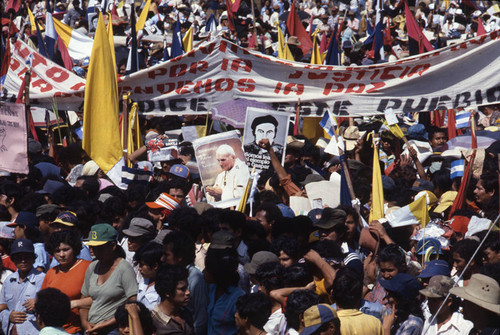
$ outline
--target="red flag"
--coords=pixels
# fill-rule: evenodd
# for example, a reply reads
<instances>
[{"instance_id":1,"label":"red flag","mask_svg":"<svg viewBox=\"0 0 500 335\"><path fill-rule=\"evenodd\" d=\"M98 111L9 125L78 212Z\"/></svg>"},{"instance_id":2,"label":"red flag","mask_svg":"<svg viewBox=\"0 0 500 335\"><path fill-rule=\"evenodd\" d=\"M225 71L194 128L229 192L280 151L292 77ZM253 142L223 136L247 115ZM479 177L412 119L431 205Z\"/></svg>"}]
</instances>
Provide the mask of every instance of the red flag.
<instances>
[{"instance_id":1,"label":"red flag","mask_svg":"<svg viewBox=\"0 0 500 335\"><path fill-rule=\"evenodd\" d=\"M483 35L487 33L482 21L481 18L478 18L478 23L477 34L478 36Z\"/></svg>"},{"instance_id":2,"label":"red flag","mask_svg":"<svg viewBox=\"0 0 500 335\"><path fill-rule=\"evenodd\" d=\"M73 67L73 62L70 56L66 46L60 36L58 34L58 47L61 54L61 57L63 61L64 65L64 66L67 70L71 71Z\"/></svg>"},{"instance_id":3,"label":"red flag","mask_svg":"<svg viewBox=\"0 0 500 335\"><path fill-rule=\"evenodd\" d=\"M9 37L4 41L6 41L5 52L3 56L0 71L0 77L2 77L6 75L8 71L10 62L11 55L10 44L10 37Z\"/></svg>"},{"instance_id":4,"label":"red flag","mask_svg":"<svg viewBox=\"0 0 500 335\"><path fill-rule=\"evenodd\" d=\"M299 18L295 6L295 2L292 3L286 25L289 36L296 36L301 44L300 48L301 48L304 55L306 55L312 49L313 45L312 41L310 37Z\"/></svg>"},{"instance_id":5,"label":"red flag","mask_svg":"<svg viewBox=\"0 0 500 335\"><path fill-rule=\"evenodd\" d=\"M294 126L293 131L293 135L295 136L300 134L300 125L299 127L300 121L300 98L299 100L296 107L296 113Z\"/></svg>"},{"instance_id":6,"label":"red flag","mask_svg":"<svg viewBox=\"0 0 500 335\"><path fill-rule=\"evenodd\" d=\"M384 37L383 40L383 45L388 45L392 47L393 40L392 39L391 33L389 25L387 25L383 32Z\"/></svg>"},{"instance_id":7,"label":"red flag","mask_svg":"<svg viewBox=\"0 0 500 335\"><path fill-rule=\"evenodd\" d=\"M9 0L6 7L6 12L7 12L12 9L17 13L19 10L21 3L21 1L19 0Z\"/></svg>"},{"instance_id":8,"label":"red flag","mask_svg":"<svg viewBox=\"0 0 500 335\"><path fill-rule=\"evenodd\" d=\"M319 50L321 54L322 54L328 50L328 46L326 34L327 33L323 33L322 36L320 43Z\"/></svg>"},{"instance_id":9,"label":"red flag","mask_svg":"<svg viewBox=\"0 0 500 335\"><path fill-rule=\"evenodd\" d=\"M456 124L455 111L452 109L448 109L447 113L448 117L448 139L452 140L451 139L457 136L456 128Z\"/></svg>"},{"instance_id":10,"label":"red flag","mask_svg":"<svg viewBox=\"0 0 500 335\"><path fill-rule=\"evenodd\" d=\"M231 7L231 11L234 13L237 13L239 9L241 0L235 0Z\"/></svg>"},{"instance_id":11,"label":"red flag","mask_svg":"<svg viewBox=\"0 0 500 335\"><path fill-rule=\"evenodd\" d=\"M226 4L228 20L228 26L229 30L234 32L235 31L234 22L234 18L232 10L232 5L230 0L226 0Z\"/></svg>"},{"instance_id":12,"label":"red flag","mask_svg":"<svg viewBox=\"0 0 500 335\"><path fill-rule=\"evenodd\" d=\"M425 53L423 52L433 51L434 49L430 43L422 32L406 2L405 1L405 5L406 27L408 32L408 36L414 40L418 42L419 48L419 53Z\"/></svg>"}]
</instances>

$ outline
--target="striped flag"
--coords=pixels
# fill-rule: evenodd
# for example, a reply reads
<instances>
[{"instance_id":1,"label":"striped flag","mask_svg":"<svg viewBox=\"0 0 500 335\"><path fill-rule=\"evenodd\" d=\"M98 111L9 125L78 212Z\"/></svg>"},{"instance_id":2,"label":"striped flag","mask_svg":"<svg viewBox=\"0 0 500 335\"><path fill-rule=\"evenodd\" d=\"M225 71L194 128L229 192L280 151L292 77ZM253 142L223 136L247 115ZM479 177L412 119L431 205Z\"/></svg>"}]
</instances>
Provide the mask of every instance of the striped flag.
<instances>
[{"instance_id":1,"label":"striped flag","mask_svg":"<svg viewBox=\"0 0 500 335\"><path fill-rule=\"evenodd\" d=\"M138 169L126 167L127 166L122 166L122 183L128 186L128 185L134 181L146 184L148 184L152 178L153 172L142 169Z\"/></svg>"},{"instance_id":2,"label":"striped flag","mask_svg":"<svg viewBox=\"0 0 500 335\"><path fill-rule=\"evenodd\" d=\"M430 220L427 209L427 197L423 196L413 202L390 213L385 216L393 228L417 224L418 223L424 228Z\"/></svg>"},{"instance_id":3,"label":"striped flag","mask_svg":"<svg viewBox=\"0 0 500 335\"><path fill-rule=\"evenodd\" d=\"M320 122L320 125L329 136L332 137L335 135L335 130L337 126L336 120L335 119L329 110L327 109L324 114Z\"/></svg>"},{"instance_id":4,"label":"striped flag","mask_svg":"<svg viewBox=\"0 0 500 335\"><path fill-rule=\"evenodd\" d=\"M93 45L94 42L93 39L73 29L69 26L58 20L54 18L53 21L56 32L65 44L72 59L78 60L82 60L88 57L90 58Z\"/></svg>"},{"instance_id":5,"label":"striped flag","mask_svg":"<svg viewBox=\"0 0 500 335\"><path fill-rule=\"evenodd\" d=\"M465 160L461 159L460 160L456 160L451 163L450 178L453 179L458 177L462 177L464 174L465 164Z\"/></svg>"},{"instance_id":6,"label":"striped flag","mask_svg":"<svg viewBox=\"0 0 500 335\"><path fill-rule=\"evenodd\" d=\"M45 44L47 48L47 55L49 59L53 60L54 56L54 51L56 42L58 38L54 25L53 19L51 13L47 11L46 16L46 23L45 30L46 28L45 37Z\"/></svg>"},{"instance_id":7,"label":"striped flag","mask_svg":"<svg viewBox=\"0 0 500 335\"><path fill-rule=\"evenodd\" d=\"M471 112L469 111L463 110L459 110L461 111L457 111L455 115L456 124L456 128L458 129L463 128L470 127L470 120Z\"/></svg>"}]
</instances>

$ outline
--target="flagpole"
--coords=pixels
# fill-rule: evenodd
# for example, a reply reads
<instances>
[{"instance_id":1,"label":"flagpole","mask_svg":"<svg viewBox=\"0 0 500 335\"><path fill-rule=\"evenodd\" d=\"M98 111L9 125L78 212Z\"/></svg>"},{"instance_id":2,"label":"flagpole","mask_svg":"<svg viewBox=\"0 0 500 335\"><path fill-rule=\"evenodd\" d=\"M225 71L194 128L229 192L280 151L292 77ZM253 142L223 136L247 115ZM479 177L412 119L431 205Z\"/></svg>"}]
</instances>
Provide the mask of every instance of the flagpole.
<instances>
[{"instance_id":1,"label":"flagpole","mask_svg":"<svg viewBox=\"0 0 500 335\"><path fill-rule=\"evenodd\" d=\"M31 71L29 68L25 75L24 101L25 107L25 111L27 128L25 129L31 129L31 123L30 119L31 115L30 110L30 96L29 92L31 77ZM6 43L10 43L10 35L9 37ZM28 143L29 137L28 135L26 138L27 143Z\"/></svg>"},{"instance_id":2,"label":"flagpole","mask_svg":"<svg viewBox=\"0 0 500 335\"><path fill-rule=\"evenodd\" d=\"M123 155L125 162L125 166L128 166L128 130L128 103L131 92L127 92L122 95L122 130L123 138L122 136Z\"/></svg>"},{"instance_id":3,"label":"flagpole","mask_svg":"<svg viewBox=\"0 0 500 335\"><path fill-rule=\"evenodd\" d=\"M251 8L252 14L253 30L254 42L256 46L258 45L257 40L257 36L255 15L254 4L254 0L251 0Z\"/></svg>"}]
</instances>

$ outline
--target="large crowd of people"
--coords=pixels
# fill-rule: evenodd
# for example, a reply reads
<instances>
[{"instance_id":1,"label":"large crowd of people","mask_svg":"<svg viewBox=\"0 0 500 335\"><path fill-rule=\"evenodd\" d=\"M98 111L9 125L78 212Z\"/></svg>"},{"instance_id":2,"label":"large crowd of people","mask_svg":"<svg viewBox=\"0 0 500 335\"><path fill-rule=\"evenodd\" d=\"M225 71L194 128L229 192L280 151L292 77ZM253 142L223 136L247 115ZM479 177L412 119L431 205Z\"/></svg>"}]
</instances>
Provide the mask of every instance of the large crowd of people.
<instances>
[{"instance_id":1,"label":"large crowd of people","mask_svg":"<svg viewBox=\"0 0 500 335\"><path fill-rule=\"evenodd\" d=\"M266 116L251 126L255 140L245 150L269 156L270 168L255 176L229 145L220 145L214 157L222 170L210 186L202 182L193 144L177 132L183 125L208 125L208 116L140 117L145 145L125 158L137 169L152 175L130 181L125 189L117 186L86 153L71 126L65 141L58 138L56 129L36 130L39 140L28 138L29 174L0 172L0 335L60 334L168 334L333 335L500 334L500 286L499 183L500 141L492 138L500 123L500 105L481 106L471 116L472 127L487 139L476 149L469 146L476 133L467 128L456 130L440 112L397 117L408 141L398 138L379 117L339 119L336 134L345 145L339 156L327 152L328 138L308 138L290 127L286 144L273 143L278 121ZM207 22L213 13L218 23L217 33L243 46L270 54L277 53L278 28L290 6L289 1L243 1L231 9L235 30L228 29L227 2L152 1L145 27L139 34L142 68L163 61L165 42L151 42L151 36L171 32L173 23L180 20L183 33L194 26L195 42L208 38ZM372 64L376 60L363 43L368 26L375 23L377 1L316 1L296 2L308 31L331 35L338 26L344 64ZM491 1L409 1L427 38L438 49L451 41L476 35L480 24L487 32L500 28L498 3ZM3 9L18 3L18 11L2 12L2 18L13 21L18 30L16 36L36 46L38 39L29 27L28 8L42 25L47 4L70 26L91 36L87 13L88 1L3 1ZM395 36L383 62L410 55L400 0L382 1L383 18ZM109 6L117 35L129 35L130 11L142 12L136 1L94 1ZM148 161L148 150L174 134L177 140L173 154L158 162ZM248 177L257 178L247 205L227 208L213 207L215 201L245 197ZM325 193L342 193L334 207L307 196L315 183ZM423 217L404 217L405 224L394 224L421 197L426 198ZM369 220L376 202L381 199L374 187L376 170L381 170L382 216ZM288 43L296 61L309 61L296 42L291 35ZM85 64L76 62L74 72L85 77ZM297 199L306 199L311 208L297 207ZM118 73L125 74L126 60L117 64ZM463 159L466 167L457 170L455 162ZM466 141L450 141L461 132ZM3 37L12 31L3 22Z\"/></svg>"}]
</instances>

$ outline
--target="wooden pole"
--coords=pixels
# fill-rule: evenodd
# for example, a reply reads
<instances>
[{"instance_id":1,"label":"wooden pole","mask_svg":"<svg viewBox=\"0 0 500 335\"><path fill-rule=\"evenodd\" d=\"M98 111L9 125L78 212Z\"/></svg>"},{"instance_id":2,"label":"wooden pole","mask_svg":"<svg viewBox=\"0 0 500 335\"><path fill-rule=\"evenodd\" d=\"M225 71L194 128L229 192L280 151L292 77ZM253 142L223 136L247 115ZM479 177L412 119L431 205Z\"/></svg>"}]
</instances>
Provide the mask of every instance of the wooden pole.
<instances>
[{"instance_id":1,"label":"wooden pole","mask_svg":"<svg viewBox=\"0 0 500 335\"><path fill-rule=\"evenodd\" d=\"M128 103L130 95L130 92L127 92L123 94L122 98L122 144L123 148L122 148L124 160L125 160L125 165L128 166L128 130L129 132L128 125Z\"/></svg>"},{"instance_id":2,"label":"wooden pole","mask_svg":"<svg viewBox=\"0 0 500 335\"><path fill-rule=\"evenodd\" d=\"M252 14L253 28L253 32L254 42L258 50L257 44L258 45L257 39L256 22L254 6L254 0L251 0L251 8Z\"/></svg>"},{"instance_id":3,"label":"wooden pole","mask_svg":"<svg viewBox=\"0 0 500 335\"><path fill-rule=\"evenodd\" d=\"M24 98L25 110L27 129L26 127L28 135L31 129L31 123L30 102L30 97L29 92L31 77L31 70L28 70L25 74L25 79ZM28 141L29 137L30 136L26 136L26 141ZM10 43L10 41L7 42Z\"/></svg>"}]
</instances>

